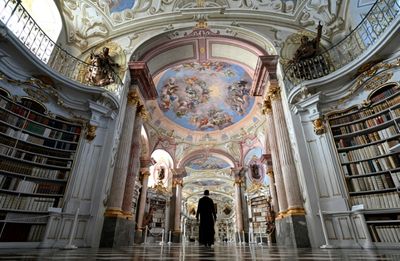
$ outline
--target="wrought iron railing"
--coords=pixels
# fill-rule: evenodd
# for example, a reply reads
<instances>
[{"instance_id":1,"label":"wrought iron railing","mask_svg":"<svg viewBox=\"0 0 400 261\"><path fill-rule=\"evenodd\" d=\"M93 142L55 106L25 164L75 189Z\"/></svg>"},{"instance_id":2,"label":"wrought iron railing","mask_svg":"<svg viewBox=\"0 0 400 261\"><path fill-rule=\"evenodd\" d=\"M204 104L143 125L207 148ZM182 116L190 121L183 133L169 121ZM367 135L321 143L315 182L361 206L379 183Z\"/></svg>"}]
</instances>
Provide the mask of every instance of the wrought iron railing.
<instances>
[{"instance_id":1,"label":"wrought iron railing","mask_svg":"<svg viewBox=\"0 0 400 261\"><path fill-rule=\"evenodd\" d=\"M85 75L89 72L89 68L96 67L75 57L51 40L48 36L39 26L25 9L22 5L20 0L0 0L0 20L15 36L29 50L41 61L58 73L72 80L86 85L90 85L85 79ZM98 87L104 88L112 92L119 98L122 88L122 82L117 73L113 71L111 73L115 82L105 86L95 86Z\"/></svg>"},{"instance_id":2,"label":"wrought iron railing","mask_svg":"<svg viewBox=\"0 0 400 261\"><path fill-rule=\"evenodd\" d=\"M377 0L359 25L353 30L342 40L327 50L313 58L303 60L296 63L291 63L284 68L284 80L286 89L288 93L304 81L320 78L329 74L343 67L359 57L368 49L373 47L375 43L379 41L381 36L389 26L400 14L400 0Z\"/></svg>"}]
</instances>

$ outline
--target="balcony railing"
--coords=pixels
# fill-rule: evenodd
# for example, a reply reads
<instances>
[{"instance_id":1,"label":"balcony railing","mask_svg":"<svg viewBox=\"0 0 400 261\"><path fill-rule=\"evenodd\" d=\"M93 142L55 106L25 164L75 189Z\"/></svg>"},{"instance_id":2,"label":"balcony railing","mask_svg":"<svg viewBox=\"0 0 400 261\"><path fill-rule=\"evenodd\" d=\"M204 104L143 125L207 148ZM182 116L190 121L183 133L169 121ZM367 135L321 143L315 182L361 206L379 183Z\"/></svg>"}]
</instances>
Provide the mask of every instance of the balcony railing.
<instances>
[{"instance_id":1,"label":"balcony railing","mask_svg":"<svg viewBox=\"0 0 400 261\"><path fill-rule=\"evenodd\" d=\"M24 44L26 48L45 64L58 73L72 80L85 85L90 85L85 79L85 75L88 73L90 68L96 67L75 57L51 40L29 14L21 4L19 0L0 0L0 20L15 36L20 42ZM107 89L115 94L119 99L122 89L122 82L118 75L112 70L112 76L114 80L114 83L103 86L95 86L93 87Z\"/></svg>"},{"instance_id":2,"label":"balcony railing","mask_svg":"<svg viewBox=\"0 0 400 261\"><path fill-rule=\"evenodd\" d=\"M400 0L378 0L356 28L342 40L327 50L313 58L307 59L296 63L292 63L284 68L284 80L286 89L288 93L304 81L320 78L329 74L343 67L359 57L380 40L380 37L394 20L398 17L400 10Z\"/></svg>"}]
</instances>

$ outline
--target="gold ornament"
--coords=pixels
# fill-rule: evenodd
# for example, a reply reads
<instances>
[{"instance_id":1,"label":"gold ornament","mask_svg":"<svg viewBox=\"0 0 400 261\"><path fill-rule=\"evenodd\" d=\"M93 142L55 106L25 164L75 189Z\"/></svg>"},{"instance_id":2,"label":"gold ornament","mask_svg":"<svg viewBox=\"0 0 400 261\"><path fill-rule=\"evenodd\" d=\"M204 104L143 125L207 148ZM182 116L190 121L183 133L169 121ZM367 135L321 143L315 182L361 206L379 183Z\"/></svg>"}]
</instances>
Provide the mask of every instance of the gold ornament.
<instances>
[{"instance_id":1,"label":"gold ornament","mask_svg":"<svg viewBox=\"0 0 400 261\"><path fill-rule=\"evenodd\" d=\"M135 106L139 103L140 99L136 91L134 90L130 91L129 91L127 95L127 102L129 106Z\"/></svg>"},{"instance_id":2,"label":"gold ornament","mask_svg":"<svg viewBox=\"0 0 400 261\"><path fill-rule=\"evenodd\" d=\"M267 97L264 101L263 103L262 114L266 115L267 114L271 114L272 112L272 110L271 101L269 97Z\"/></svg>"},{"instance_id":3,"label":"gold ornament","mask_svg":"<svg viewBox=\"0 0 400 261\"><path fill-rule=\"evenodd\" d=\"M323 124L323 120L320 118L316 119L313 122L314 131L317 135L321 135L321 134L325 133L325 128Z\"/></svg>"},{"instance_id":4,"label":"gold ornament","mask_svg":"<svg viewBox=\"0 0 400 261\"><path fill-rule=\"evenodd\" d=\"M97 126L96 126L89 124L87 126L86 134L86 138L88 141L92 141L96 136L96 134Z\"/></svg>"}]
</instances>

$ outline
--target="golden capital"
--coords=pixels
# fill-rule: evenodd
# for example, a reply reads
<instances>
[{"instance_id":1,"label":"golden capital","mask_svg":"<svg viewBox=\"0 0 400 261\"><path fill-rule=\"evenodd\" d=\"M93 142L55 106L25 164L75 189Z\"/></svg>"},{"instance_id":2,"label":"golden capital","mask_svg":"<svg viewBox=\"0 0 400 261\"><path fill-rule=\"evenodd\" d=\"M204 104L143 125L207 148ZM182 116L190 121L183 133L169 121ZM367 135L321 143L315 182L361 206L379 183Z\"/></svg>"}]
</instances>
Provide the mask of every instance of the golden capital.
<instances>
[{"instance_id":1,"label":"golden capital","mask_svg":"<svg viewBox=\"0 0 400 261\"><path fill-rule=\"evenodd\" d=\"M174 187L179 186L183 187L183 180L181 179L173 179L172 186Z\"/></svg>"},{"instance_id":2,"label":"golden capital","mask_svg":"<svg viewBox=\"0 0 400 261\"><path fill-rule=\"evenodd\" d=\"M325 128L323 122L324 121L320 118L318 118L313 121L314 132L318 135L324 134L325 132Z\"/></svg>"},{"instance_id":3,"label":"golden capital","mask_svg":"<svg viewBox=\"0 0 400 261\"><path fill-rule=\"evenodd\" d=\"M272 112L272 110L271 101L269 97L266 97L264 100L263 104L262 113L263 114L271 114Z\"/></svg>"},{"instance_id":4,"label":"golden capital","mask_svg":"<svg viewBox=\"0 0 400 261\"><path fill-rule=\"evenodd\" d=\"M137 115L138 113L139 117L141 117L143 121L145 121L149 120L150 116L145 107L143 104L138 104L137 107Z\"/></svg>"},{"instance_id":5,"label":"golden capital","mask_svg":"<svg viewBox=\"0 0 400 261\"><path fill-rule=\"evenodd\" d=\"M271 84L268 89L268 93L267 94L271 101L276 100L280 100L281 98L281 90L280 86L276 83L271 83Z\"/></svg>"},{"instance_id":6,"label":"golden capital","mask_svg":"<svg viewBox=\"0 0 400 261\"><path fill-rule=\"evenodd\" d=\"M144 178L149 177L150 176L150 172L147 170L143 170L145 171L141 171L141 177Z\"/></svg>"},{"instance_id":7,"label":"golden capital","mask_svg":"<svg viewBox=\"0 0 400 261\"><path fill-rule=\"evenodd\" d=\"M240 185L239 186L244 183L244 181L242 177L238 177L236 178L235 179L234 184L236 185Z\"/></svg>"},{"instance_id":8,"label":"golden capital","mask_svg":"<svg viewBox=\"0 0 400 261\"><path fill-rule=\"evenodd\" d=\"M132 90L128 92L127 97L127 102L129 106L136 106L139 102L140 100L139 95L138 95L136 90Z\"/></svg>"},{"instance_id":9,"label":"golden capital","mask_svg":"<svg viewBox=\"0 0 400 261\"><path fill-rule=\"evenodd\" d=\"M97 126L91 125L90 122L87 126L86 132L86 136L85 137L88 141L92 141L96 136L96 134Z\"/></svg>"}]
</instances>

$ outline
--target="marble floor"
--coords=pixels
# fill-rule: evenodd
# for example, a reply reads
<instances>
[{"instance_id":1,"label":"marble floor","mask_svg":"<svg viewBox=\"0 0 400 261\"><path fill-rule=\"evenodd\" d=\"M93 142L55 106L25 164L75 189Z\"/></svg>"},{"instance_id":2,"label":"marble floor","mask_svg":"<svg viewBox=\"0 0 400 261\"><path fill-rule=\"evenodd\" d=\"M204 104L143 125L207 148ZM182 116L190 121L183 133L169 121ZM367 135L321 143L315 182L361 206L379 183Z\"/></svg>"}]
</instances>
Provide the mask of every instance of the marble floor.
<instances>
[{"instance_id":1,"label":"marble floor","mask_svg":"<svg viewBox=\"0 0 400 261\"><path fill-rule=\"evenodd\" d=\"M216 245L212 248L208 248L196 245L190 245L174 244L168 245L149 244L145 245L137 245L128 248L110 249L105 249L81 248L73 250L47 249L0 249L0 261L5 260L107 260L207 260L225 260L229 261L240 260L323 260L362 260L366 261L371 260L400 260L400 249L396 250L392 249L384 250L358 249L292 249L254 245L238 246L230 244L224 244Z\"/></svg>"}]
</instances>

